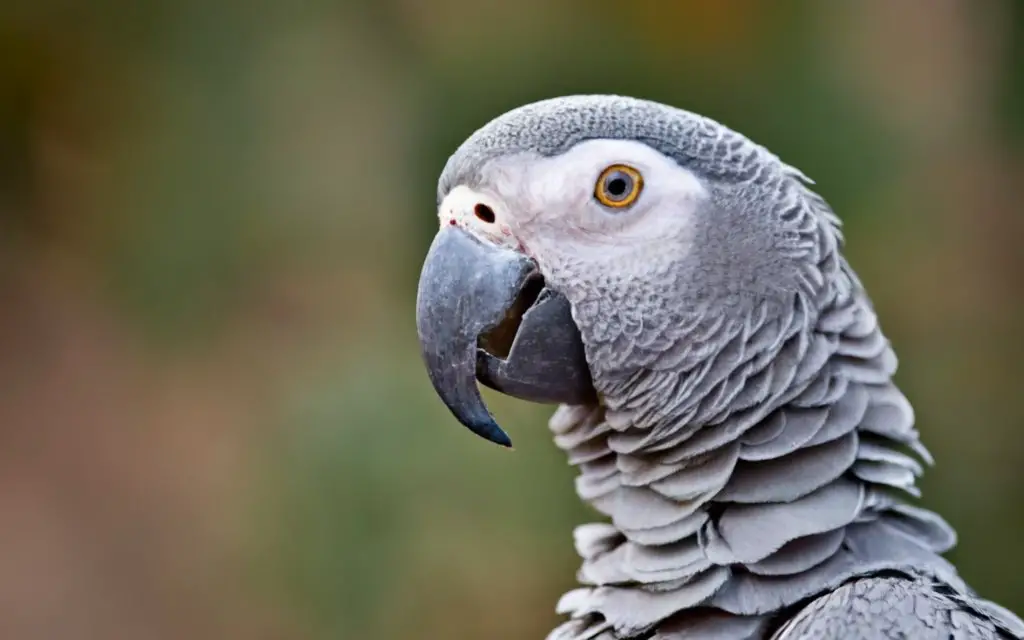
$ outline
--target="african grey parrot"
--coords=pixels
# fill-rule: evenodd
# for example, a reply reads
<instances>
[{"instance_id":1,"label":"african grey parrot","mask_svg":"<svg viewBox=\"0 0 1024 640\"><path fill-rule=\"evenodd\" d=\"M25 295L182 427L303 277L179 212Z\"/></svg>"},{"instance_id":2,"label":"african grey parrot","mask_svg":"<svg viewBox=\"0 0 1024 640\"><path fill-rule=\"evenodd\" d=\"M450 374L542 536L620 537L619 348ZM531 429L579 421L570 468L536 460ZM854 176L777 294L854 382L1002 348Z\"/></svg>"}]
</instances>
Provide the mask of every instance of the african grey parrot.
<instances>
[{"instance_id":1,"label":"african grey parrot","mask_svg":"<svg viewBox=\"0 0 1024 640\"><path fill-rule=\"evenodd\" d=\"M581 587L564 595L556 609L570 618L548 636L549 640L731 638L1024 638L1024 623L1013 613L974 594L941 555L955 544L955 532L942 518L905 500L919 494L915 481L932 458L920 441L910 404L892 380L898 363L865 290L844 257L840 221L802 173L747 138L706 117L653 102L618 96L571 96L535 102L502 114L474 133L451 155L438 182L439 229L423 265L417 299L417 326L432 385L460 423L495 443L511 443L486 408L475 382L527 400L560 404L548 426L578 472L576 492L611 521L581 525L574 533Z\"/></svg>"}]
</instances>

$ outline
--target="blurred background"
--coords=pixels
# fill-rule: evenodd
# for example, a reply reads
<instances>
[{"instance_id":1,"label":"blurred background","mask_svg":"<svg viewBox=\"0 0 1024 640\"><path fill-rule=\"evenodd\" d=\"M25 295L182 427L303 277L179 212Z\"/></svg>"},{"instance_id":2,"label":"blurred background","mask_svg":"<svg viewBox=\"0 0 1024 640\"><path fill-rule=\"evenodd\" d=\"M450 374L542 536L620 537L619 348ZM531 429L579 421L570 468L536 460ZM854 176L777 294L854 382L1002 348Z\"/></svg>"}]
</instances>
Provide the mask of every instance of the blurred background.
<instances>
[{"instance_id":1,"label":"blurred background","mask_svg":"<svg viewBox=\"0 0 1024 640\"><path fill-rule=\"evenodd\" d=\"M1019 0L784 2L745 0L516 0L306 0L297 2L180 0L0 1L0 637L7 639L212 639L541 638L557 621L553 604L575 582L571 527L592 517L575 498L570 469L545 428L549 409L486 395L518 446L512 455L473 437L455 423L429 387L415 339L414 302L417 273L435 227L435 181L449 153L480 124L520 103L564 93L618 91L706 113L754 138L812 176L847 224L849 256L870 290L902 362L898 380L916 406L919 426L939 463L924 479L925 501L958 527L962 541L952 557L975 589L1023 614L1024 302L1024 3Z\"/></svg>"}]
</instances>

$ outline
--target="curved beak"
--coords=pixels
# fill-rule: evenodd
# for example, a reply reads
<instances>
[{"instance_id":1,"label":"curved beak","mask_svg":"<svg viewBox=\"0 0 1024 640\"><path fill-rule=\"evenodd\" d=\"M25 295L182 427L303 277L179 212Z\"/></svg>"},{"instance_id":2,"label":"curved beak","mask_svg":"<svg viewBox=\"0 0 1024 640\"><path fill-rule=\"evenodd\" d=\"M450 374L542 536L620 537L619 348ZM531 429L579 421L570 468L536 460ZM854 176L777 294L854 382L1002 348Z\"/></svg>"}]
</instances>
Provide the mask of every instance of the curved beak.
<instances>
[{"instance_id":1,"label":"curved beak","mask_svg":"<svg viewBox=\"0 0 1024 640\"><path fill-rule=\"evenodd\" d=\"M579 331L573 321L569 304L564 296L546 287L535 263L520 253L485 243L457 227L445 226L436 235L422 267L417 296L417 326L422 352L430 380L443 402L461 423L481 437L504 446L511 446L511 439L496 422L481 398L476 380L508 395L534 402L580 404L597 400Z\"/></svg>"}]
</instances>

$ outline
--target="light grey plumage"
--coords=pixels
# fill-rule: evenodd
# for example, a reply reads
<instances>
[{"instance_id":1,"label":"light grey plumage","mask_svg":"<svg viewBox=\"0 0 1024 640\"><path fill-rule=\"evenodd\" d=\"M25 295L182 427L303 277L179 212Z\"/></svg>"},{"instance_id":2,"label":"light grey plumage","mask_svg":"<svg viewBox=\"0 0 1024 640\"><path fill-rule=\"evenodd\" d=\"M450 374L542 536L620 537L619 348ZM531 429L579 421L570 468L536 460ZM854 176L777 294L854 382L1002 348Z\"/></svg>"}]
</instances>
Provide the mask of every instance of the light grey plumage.
<instances>
[{"instance_id":1,"label":"light grey plumage","mask_svg":"<svg viewBox=\"0 0 1024 640\"><path fill-rule=\"evenodd\" d=\"M550 640L728 638L1024 638L1024 622L973 593L941 555L955 544L954 530L936 514L907 503L930 456L918 438L911 405L891 379L898 363L863 286L843 256L840 222L803 174L743 136L707 118L656 103L615 96L574 96L535 103L506 113L473 134L450 158L438 185L441 223L464 227L482 240L524 252L537 262L547 284L569 299L599 402L560 406L549 423L556 443L579 470L577 493L611 522L580 526L575 533L581 587L566 594L556 607L570 619L549 635ZM607 164L636 159L647 167L652 201L625 211L604 211L588 199L593 183L573 184L602 152ZM498 227L476 225L459 207L476 198L496 211ZM593 141L618 141L623 143L581 151ZM664 169L643 153L655 153L673 167ZM671 174L692 185L663 184Z\"/></svg>"}]
</instances>

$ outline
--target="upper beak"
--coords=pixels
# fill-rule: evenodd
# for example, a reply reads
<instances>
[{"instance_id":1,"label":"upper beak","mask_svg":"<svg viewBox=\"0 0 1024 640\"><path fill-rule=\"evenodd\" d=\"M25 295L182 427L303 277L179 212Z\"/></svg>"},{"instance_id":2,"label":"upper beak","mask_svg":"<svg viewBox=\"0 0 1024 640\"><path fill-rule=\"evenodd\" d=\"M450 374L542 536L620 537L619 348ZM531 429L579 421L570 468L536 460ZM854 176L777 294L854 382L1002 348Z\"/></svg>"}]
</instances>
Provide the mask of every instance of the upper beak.
<instances>
[{"instance_id":1,"label":"upper beak","mask_svg":"<svg viewBox=\"0 0 1024 640\"><path fill-rule=\"evenodd\" d=\"M535 262L520 253L483 242L459 228L445 225L436 235L424 262L419 283L417 301L417 328L427 372L438 394L458 420L476 434L498 444L511 447L511 440L495 421L483 401L475 380L509 395L531 401L574 404L593 402L596 398L579 331L573 321L567 298L546 287Z\"/></svg>"}]
</instances>

